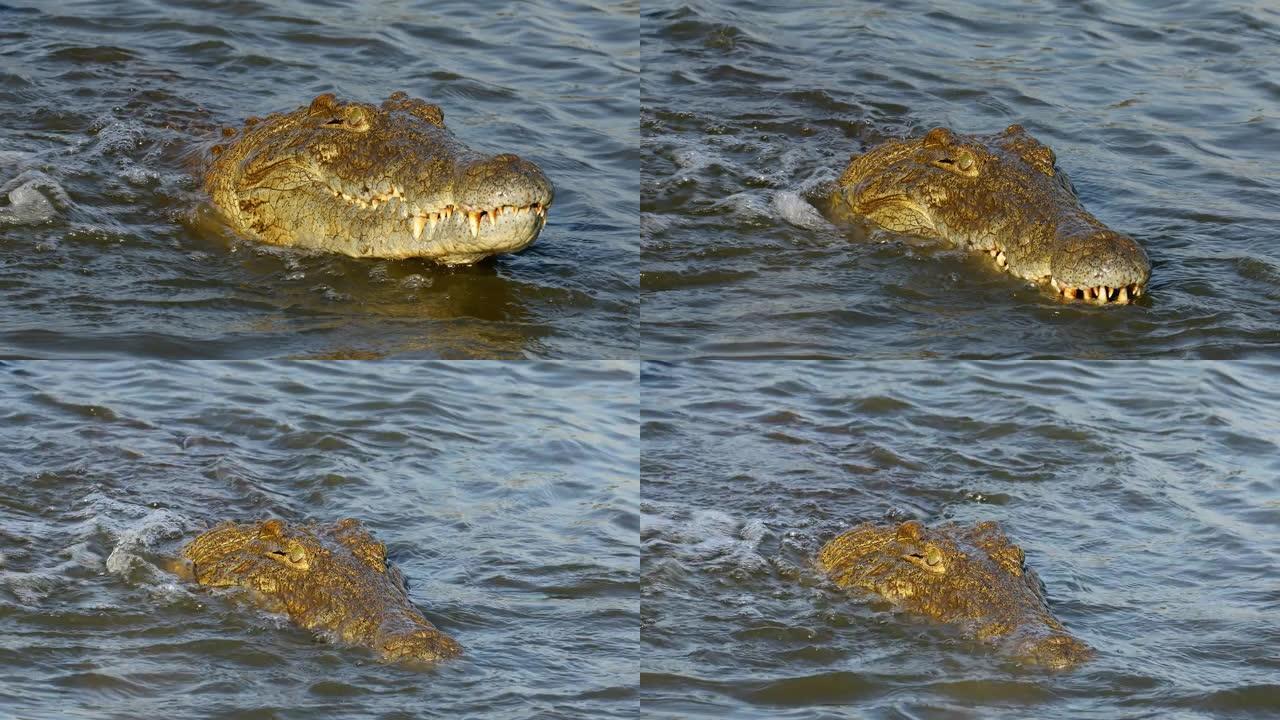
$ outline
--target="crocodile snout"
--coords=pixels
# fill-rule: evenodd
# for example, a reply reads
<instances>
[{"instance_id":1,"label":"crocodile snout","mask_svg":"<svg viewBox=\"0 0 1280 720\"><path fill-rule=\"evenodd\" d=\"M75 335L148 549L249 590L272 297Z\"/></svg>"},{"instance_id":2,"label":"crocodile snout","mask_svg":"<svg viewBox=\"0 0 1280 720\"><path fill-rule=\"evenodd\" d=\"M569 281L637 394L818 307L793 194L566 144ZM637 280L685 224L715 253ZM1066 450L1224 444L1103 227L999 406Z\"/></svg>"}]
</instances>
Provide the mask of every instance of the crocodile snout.
<instances>
[{"instance_id":1,"label":"crocodile snout","mask_svg":"<svg viewBox=\"0 0 1280 720\"><path fill-rule=\"evenodd\" d=\"M1105 228L1085 234L1058 239L1057 246L1051 258L1051 283L1056 291L1068 299L1081 299L1100 303L1111 302L1127 303L1144 293L1150 274L1150 262L1144 250L1129 236Z\"/></svg>"},{"instance_id":2,"label":"crocodile snout","mask_svg":"<svg viewBox=\"0 0 1280 720\"><path fill-rule=\"evenodd\" d=\"M1051 669L1064 669L1076 666L1091 658L1094 653L1093 649L1083 642L1067 634L1055 633L1036 635L1017 642L1014 647L1013 656L1028 663Z\"/></svg>"},{"instance_id":3,"label":"crocodile snout","mask_svg":"<svg viewBox=\"0 0 1280 720\"><path fill-rule=\"evenodd\" d=\"M377 645L383 659L390 662L405 660L417 660L433 662L458 656L462 654L462 647L457 641L433 628L419 628L409 631L384 635Z\"/></svg>"},{"instance_id":4,"label":"crocodile snout","mask_svg":"<svg viewBox=\"0 0 1280 720\"><path fill-rule=\"evenodd\" d=\"M545 208L553 202L553 191L551 183L536 165L513 154L502 154L470 163L461 168L456 193L461 204L466 207L487 208L508 206L517 207L527 207L532 206Z\"/></svg>"}]
</instances>

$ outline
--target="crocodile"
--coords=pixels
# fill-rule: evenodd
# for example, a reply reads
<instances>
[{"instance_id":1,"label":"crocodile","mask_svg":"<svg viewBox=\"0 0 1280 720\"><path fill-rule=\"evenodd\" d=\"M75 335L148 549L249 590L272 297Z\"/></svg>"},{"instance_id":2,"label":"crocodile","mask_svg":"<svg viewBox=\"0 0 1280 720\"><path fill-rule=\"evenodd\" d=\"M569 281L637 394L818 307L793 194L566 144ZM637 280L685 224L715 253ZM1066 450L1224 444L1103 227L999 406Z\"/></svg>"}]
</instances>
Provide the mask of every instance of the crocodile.
<instances>
[{"instance_id":1,"label":"crocodile","mask_svg":"<svg viewBox=\"0 0 1280 720\"><path fill-rule=\"evenodd\" d=\"M829 541L818 553L816 565L841 588L854 588L890 601L904 611L942 622L961 624L972 637L1000 647L1022 662L1054 669L1070 668L1092 657L1091 647L1069 634L1050 611L1042 584L1035 572L1026 566L1023 550L1009 540L996 522L984 521L968 527L954 522L929 528L914 520L894 525L863 523Z\"/></svg>"},{"instance_id":2,"label":"crocodile","mask_svg":"<svg viewBox=\"0 0 1280 720\"><path fill-rule=\"evenodd\" d=\"M180 553L186 562L175 569L202 586L249 588L248 597L269 611L287 615L294 623L346 643L367 647L387 662L434 662L459 655L463 648L452 638L440 631L411 603L402 573L387 561L385 546L371 535L357 519L347 518L331 524L289 523L276 519L254 522L224 522L193 539Z\"/></svg>"},{"instance_id":3,"label":"crocodile","mask_svg":"<svg viewBox=\"0 0 1280 720\"><path fill-rule=\"evenodd\" d=\"M380 105L341 101L328 92L292 112L247 118L242 129L224 128L225 141L211 146L212 157L203 176L204 189L232 229L244 236L275 245L304 247L362 257L397 259L419 257L447 265L469 265L491 255L519 251L532 243L543 229L553 197L553 186L536 165L513 154L486 156L468 148L445 127L442 108L396 91Z\"/></svg>"},{"instance_id":4,"label":"crocodile","mask_svg":"<svg viewBox=\"0 0 1280 720\"><path fill-rule=\"evenodd\" d=\"M1022 126L1015 124L994 135L963 135L942 127L933 128L921 138L888 141L851 160L827 197L829 211L840 219L849 215L865 218L890 231L948 241L960 247L987 253L998 268L1018 277L1052 288L1058 298L1100 304L1128 304L1145 293L1151 267L1144 249L1129 236L1111 229L1084 209L1067 175L1057 165L1053 151L1030 135Z\"/></svg>"}]
</instances>

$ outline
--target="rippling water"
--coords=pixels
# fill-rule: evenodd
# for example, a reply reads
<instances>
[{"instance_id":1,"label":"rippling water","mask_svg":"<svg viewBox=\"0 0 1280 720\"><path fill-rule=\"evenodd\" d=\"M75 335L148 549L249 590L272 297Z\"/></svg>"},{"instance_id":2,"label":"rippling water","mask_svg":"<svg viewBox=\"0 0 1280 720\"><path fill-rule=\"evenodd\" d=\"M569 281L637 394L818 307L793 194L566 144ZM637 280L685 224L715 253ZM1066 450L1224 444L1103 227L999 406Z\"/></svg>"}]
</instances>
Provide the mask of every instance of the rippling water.
<instances>
[{"instance_id":1,"label":"rippling water","mask_svg":"<svg viewBox=\"0 0 1280 720\"><path fill-rule=\"evenodd\" d=\"M237 717L246 718L377 717L634 717L637 711L638 531L637 369L631 364L354 363L151 364L11 364L0 368L0 717ZM323 643L307 631L175 579L155 566L211 522L270 516L288 519L362 517L408 578L411 597L429 619L463 643L465 656L426 673L378 663L364 650Z\"/></svg>"},{"instance_id":2,"label":"rippling water","mask_svg":"<svg viewBox=\"0 0 1280 720\"><path fill-rule=\"evenodd\" d=\"M630 357L634 354L638 280L638 8L637 4L431 2L406 0L372 3L146 0L77 2L0 0L0 292L0 354L25 356L360 357L410 353L430 357ZM297 108L322 91L376 103L398 89L437 102L454 133L478 150L516 152L540 165L556 186L556 201L540 239L526 252L453 272L421 261L372 261L236 242L191 220L202 197L192 179L189 151L247 116Z\"/></svg>"},{"instance_id":3,"label":"rippling water","mask_svg":"<svg viewBox=\"0 0 1280 720\"><path fill-rule=\"evenodd\" d=\"M1280 713L1280 484L1280 395L1275 388L1276 366L1211 363L909 363L894 364L704 362L646 365L642 381L642 702L649 717L811 718L844 717L1105 718L1128 717L1274 717ZM1097 658L1075 671L1055 674L1020 668L943 628L873 608L820 580L810 562L822 543L856 522L888 519L1000 521L1045 582L1053 610L1069 629L1097 649Z\"/></svg>"},{"instance_id":4,"label":"rippling water","mask_svg":"<svg viewBox=\"0 0 1280 720\"><path fill-rule=\"evenodd\" d=\"M643 353L646 357L729 356L1052 356L1085 358L1151 356L1236 357L1278 347L1276 304L1280 297L1280 176L1272 167L1280 149L1277 103L1280 99L1280 12L1273 3L1131 2L908 2L776 3L707 1L645 4L643 18L642 165ZM989 259L901 238L883 244L829 224L802 198L841 171L851 155L886 138L919 134L938 124L966 132L996 132L1016 121L1052 147L1093 214L1143 243L1154 265L1149 297L1136 306L1111 308L1064 304L990 267Z\"/></svg>"}]
</instances>

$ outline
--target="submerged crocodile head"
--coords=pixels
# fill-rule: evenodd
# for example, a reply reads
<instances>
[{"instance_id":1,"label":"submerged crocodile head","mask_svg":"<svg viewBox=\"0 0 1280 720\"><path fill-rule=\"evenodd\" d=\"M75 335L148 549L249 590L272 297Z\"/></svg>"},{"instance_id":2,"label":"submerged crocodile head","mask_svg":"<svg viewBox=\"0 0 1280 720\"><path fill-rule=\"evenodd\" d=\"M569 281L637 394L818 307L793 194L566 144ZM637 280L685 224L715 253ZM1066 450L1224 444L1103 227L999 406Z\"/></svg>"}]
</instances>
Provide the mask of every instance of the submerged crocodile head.
<instances>
[{"instance_id":1,"label":"submerged crocodile head","mask_svg":"<svg viewBox=\"0 0 1280 720\"><path fill-rule=\"evenodd\" d=\"M1051 668L1067 668L1086 660L1093 654L1089 646L1068 634L1062 624L1050 613L1038 575L1024 565L1024 552L1010 541L993 521L967 527L951 523L928 529L914 520L895 525L861 524L830 541L821 549L816 563L838 586L856 588L889 600L906 611L944 622L961 624L977 639L1001 646L1021 660Z\"/></svg>"},{"instance_id":2,"label":"submerged crocodile head","mask_svg":"<svg viewBox=\"0 0 1280 720\"><path fill-rule=\"evenodd\" d=\"M422 257L450 265L470 264L493 254L518 251L533 242L543 227L553 196L552 186L536 165L511 154L484 156L467 148L446 129L441 108L398 92L379 105L337 101L331 93L318 96L306 107L262 119L250 118L242 131L223 131L233 139L213 147L214 159L204 175L204 188L235 230L267 243L300 246L360 256L388 258Z\"/></svg>"},{"instance_id":3,"label":"submerged crocodile head","mask_svg":"<svg viewBox=\"0 0 1280 720\"><path fill-rule=\"evenodd\" d=\"M223 523L192 540L182 551L196 582L213 587L241 587L251 589L250 596L269 611L283 613L299 625L375 651L386 661L436 661L461 654L460 644L434 627L410 602L401 573L386 561L385 547L352 518L329 525L291 524L274 519L255 523Z\"/></svg>"},{"instance_id":4,"label":"submerged crocodile head","mask_svg":"<svg viewBox=\"0 0 1280 720\"><path fill-rule=\"evenodd\" d=\"M922 138L890 141L852 159L831 196L832 211L864 217L889 230L950 241L956 245L988 253L1000 268L1021 278L1051 286L1061 298L1099 303L1126 303L1145 292L1151 265L1143 249L1131 238L1108 228L1082 207L1067 176L1055 164L1054 152L1016 124L998 134L985 136L958 135L945 128L934 128Z\"/></svg>"}]
</instances>

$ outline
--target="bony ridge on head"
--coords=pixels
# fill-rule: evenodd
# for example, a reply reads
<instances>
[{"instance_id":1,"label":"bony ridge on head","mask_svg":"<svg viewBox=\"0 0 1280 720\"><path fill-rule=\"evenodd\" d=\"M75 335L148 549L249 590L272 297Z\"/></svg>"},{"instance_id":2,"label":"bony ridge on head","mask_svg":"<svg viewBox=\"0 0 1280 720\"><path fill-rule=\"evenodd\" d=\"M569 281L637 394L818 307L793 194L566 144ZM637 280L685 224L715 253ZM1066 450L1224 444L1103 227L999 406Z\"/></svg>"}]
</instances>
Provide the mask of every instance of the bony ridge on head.
<instances>
[{"instance_id":1,"label":"bony ridge on head","mask_svg":"<svg viewBox=\"0 0 1280 720\"><path fill-rule=\"evenodd\" d=\"M956 141L956 137L950 129L941 126L931 129L924 137L921 144L925 147L948 147L954 145Z\"/></svg>"},{"instance_id":2,"label":"bony ridge on head","mask_svg":"<svg viewBox=\"0 0 1280 720\"><path fill-rule=\"evenodd\" d=\"M899 525L896 532L896 536L899 540L906 541L917 541L923 536L923 526L919 521L913 520L908 520Z\"/></svg>"},{"instance_id":3,"label":"bony ridge on head","mask_svg":"<svg viewBox=\"0 0 1280 720\"><path fill-rule=\"evenodd\" d=\"M324 93L315 97L309 105L309 112L313 114L327 113L331 113L335 111L338 105L336 97L333 93Z\"/></svg>"}]
</instances>

